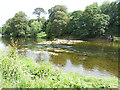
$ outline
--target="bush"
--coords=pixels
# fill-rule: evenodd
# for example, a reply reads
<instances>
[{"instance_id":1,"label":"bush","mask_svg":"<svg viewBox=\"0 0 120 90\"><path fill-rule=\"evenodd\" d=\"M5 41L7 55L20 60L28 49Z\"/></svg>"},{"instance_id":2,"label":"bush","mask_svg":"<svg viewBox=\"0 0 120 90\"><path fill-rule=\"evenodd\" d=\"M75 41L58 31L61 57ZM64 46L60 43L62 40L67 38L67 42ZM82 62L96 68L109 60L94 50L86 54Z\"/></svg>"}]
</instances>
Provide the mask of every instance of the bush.
<instances>
[{"instance_id":1,"label":"bush","mask_svg":"<svg viewBox=\"0 0 120 90\"><path fill-rule=\"evenodd\" d=\"M44 32L40 32L42 33L38 33L37 36L39 38L46 37L48 35Z\"/></svg>"}]
</instances>

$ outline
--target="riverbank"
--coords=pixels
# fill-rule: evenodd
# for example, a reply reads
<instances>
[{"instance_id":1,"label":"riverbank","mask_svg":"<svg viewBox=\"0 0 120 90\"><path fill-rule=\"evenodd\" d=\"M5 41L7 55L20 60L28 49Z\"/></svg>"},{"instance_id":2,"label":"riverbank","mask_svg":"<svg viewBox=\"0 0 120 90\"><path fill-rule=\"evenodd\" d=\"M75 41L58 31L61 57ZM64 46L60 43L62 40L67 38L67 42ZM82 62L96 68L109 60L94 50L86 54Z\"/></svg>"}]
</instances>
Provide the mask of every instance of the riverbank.
<instances>
[{"instance_id":1,"label":"riverbank","mask_svg":"<svg viewBox=\"0 0 120 90\"><path fill-rule=\"evenodd\" d=\"M87 76L81 75L77 73L76 74L70 73L66 73L58 68L56 66L55 70L50 63L44 61L39 63L39 64L35 62L35 61L22 55L18 55L16 49L12 47L9 48L12 49L6 52L0 51L0 71L1 69L0 78L0 88L118 88L118 78L114 77L106 78L96 78L91 76Z\"/></svg>"},{"instance_id":2,"label":"riverbank","mask_svg":"<svg viewBox=\"0 0 120 90\"><path fill-rule=\"evenodd\" d=\"M110 42L120 42L120 37L114 36L110 37L111 35L108 36L108 35L104 37L100 37L90 38L85 38L81 39L79 38L69 37L61 38L64 40L77 40L80 41L78 40L83 41L94 41L107 42L105 41Z\"/></svg>"}]
</instances>

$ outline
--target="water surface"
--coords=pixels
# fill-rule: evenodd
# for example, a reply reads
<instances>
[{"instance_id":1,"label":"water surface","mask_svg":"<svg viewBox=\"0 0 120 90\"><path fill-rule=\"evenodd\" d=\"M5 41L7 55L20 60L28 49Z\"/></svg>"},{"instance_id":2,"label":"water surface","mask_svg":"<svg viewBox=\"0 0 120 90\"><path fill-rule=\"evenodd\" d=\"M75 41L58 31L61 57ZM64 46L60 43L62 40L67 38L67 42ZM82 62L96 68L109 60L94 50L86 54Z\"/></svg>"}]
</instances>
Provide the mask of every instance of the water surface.
<instances>
[{"instance_id":1,"label":"water surface","mask_svg":"<svg viewBox=\"0 0 120 90\"><path fill-rule=\"evenodd\" d=\"M38 64L41 60L45 60L52 63L55 68L56 66L62 69L66 72L77 72L81 74L87 75L91 75L97 77L109 77L114 76L118 77L118 46L120 46L120 44L119 43L107 42L100 42L96 41L82 42L78 44L70 45L46 45L36 44L39 42L44 41L40 39L19 39L18 37L18 52L21 54L23 54L27 57L29 57L33 58ZM0 49L4 49L5 47L6 46L10 44L10 39L0 38Z\"/></svg>"}]
</instances>

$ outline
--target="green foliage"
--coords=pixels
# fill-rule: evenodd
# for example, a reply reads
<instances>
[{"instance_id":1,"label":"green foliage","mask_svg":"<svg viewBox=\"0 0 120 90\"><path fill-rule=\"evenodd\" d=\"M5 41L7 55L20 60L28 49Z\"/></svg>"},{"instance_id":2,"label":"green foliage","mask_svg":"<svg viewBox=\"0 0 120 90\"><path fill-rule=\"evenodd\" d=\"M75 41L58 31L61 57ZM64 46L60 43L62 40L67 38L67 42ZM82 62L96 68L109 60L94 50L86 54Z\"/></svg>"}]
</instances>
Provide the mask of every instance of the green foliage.
<instances>
[{"instance_id":1,"label":"green foliage","mask_svg":"<svg viewBox=\"0 0 120 90\"><path fill-rule=\"evenodd\" d=\"M120 11L119 13L120 9L120 1L118 0L117 4L118 2L117 6L118 4L118 9L117 13L118 11L117 16L118 14L117 18L117 22L120 27Z\"/></svg>"},{"instance_id":2,"label":"green foliage","mask_svg":"<svg viewBox=\"0 0 120 90\"><path fill-rule=\"evenodd\" d=\"M50 9L48 10L49 14L49 18L47 21L44 17L40 18L41 14L42 13L46 13L44 9L42 8L35 8L33 14L37 15L38 18L29 20L28 19L27 15L23 12L19 11L21 12L16 13L14 17L7 20L3 27L2 28L2 34L11 37L42 37L39 35L44 34L40 32L45 32L48 39L49 38L53 38L57 37L57 38L61 37L65 37L65 36L78 38L80 39L100 37L112 35L116 36L120 36L117 34L119 33L118 30L120 26L120 1L118 0L115 1L110 3L111 2L105 1L102 5L98 6L98 5L96 2L86 7L84 11L77 10L70 13L67 13L67 9L66 6L62 5L56 5ZM35 23L38 21L40 23ZM41 24L42 22L42 26Z\"/></svg>"},{"instance_id":3,"label":"green foliage","mask_svg":"<svg viewBox=\"0 0 120 90\"><path fill-rule=\"evenodd\" d=\"M28 26L31 27L31 23L38 20L34 19L30 19L28 22Z\"/></svg>"},{"instance_id":4,"label":"green foliage","mask_svg":"<svg viewBox=\"0 0 120 90\"><path fill-rule=\"evenodd\" d=\"M63 35L64 34L63 31L64 31L68 21L67 10L67 8L65 6L61 5L57 5L48 10L50 15L49 16L49 22L46 29L46 32L50 32L49 36L48 34L48 38L51 37L49 38L54 37L58 37Z\"/></svg>"},{"instance_id":5,"label":"green foliage","mask_svg":"<svg viewBox=\"0 0 120 90\"><path fill-rule=\"evenodd\" d=\"M41 32L37 34L38 39L39 38L46 37L46 33L45 32Z\"/></svg>"},{"instance_id":6,"label":"green foliage","mask_svg":"<svg viewBox=\"0 0 120 90\"><path fill-rule=\"evenodd\" d=\"M97 3L93 3L93 4L87 7L86 8L83 14L84 18L83 23L84 21L84 29L82 30L86 30L88 33L87 32L87 37L92 38L90 37L95 37L99 35L101 35L105 33L105 28L106 30L109 20L109 16L103 15L105 14L100 14L101 11L100 11Z\"/></svg>"},{"instance_id":7,"label":"green foliage","mask_svg":"<svg viewBox=\"0 0 120 90\"><path fill-rule=\"evenodd\" d=\"M93 3L92 5L87 6L84 12L85 12L84 15L87 16L88 16L88 18L92 18L93 15L94 17L94 15L99 13L100 11L98 7L98 4L97 3ZM89 16L90 16L91 17L89 17Z\"/></svg>"},{"instance_id":8,"label":"green foliage","mask_svg":"<svg viewBox=\"0 0 120 90\"><path fill-rule=\"evenodd\" d=\"M93 21L93 25L94 31L93 32L94 36L104 35L102 34L104 34L106 29L109 24L109 19L110 19L109 15L101 14L98 14L94 15Z\"/></svg>"},{"instance_id":9,"label":"green foliage","mask_svg":"<svg viewBox=\"0 0 120 90\"><path fill-rule=\"evenodd\" d=\"M50 63L43 61L40 62L40 64L38 64L33 60L24 56L20 55L17 54L16 47L17 44L12 43L11 47L10 45L9 47L10 51L0 52L0 71L1 69L0 77L0 81L2 81L0 84L0 88L118 88L118 78L114 77L106 78L97 78L90 76L79 75L77 72L76 74L70 73L66 73L61 70L59 70L59 68L54 69Z\"/></svg>"},{"instance_id":10,"label":"green foliage","mask_svg":"<svg viewBox=\"0 0 120 90\"><path fill-rule=\"evenodd\" d=\"M81 10L75 11L66 15L66 11L67 11L65 7L58 5L55 6L50 9L49 10L50 15L49 16L49 22L51 23L46 23L49 25L46 25L47 29L46 27L46 32L50 32L49 33L48 37L52 37L52 36L56 37L60 37L65 35L70 36L72 36L80 38L85 38L89 37L89 38L103 35L105 34L107 29L108 29L109 21L110 18L109 15L101 14L101 10L97 3L93 3L92 5L86 7L85 11L79 11Z\"/></svg>"},{"instance_id":11,"label":"green foliage","mask_svg":"<svg viewBox=\"0 0 120 90\"><path fill-rule=\"evenodd\" d=\"M34 10L33 14L37 15L38 18L40 18L41 13L46 13L44 9L42 8L38 8L34 9Z\"/></svg>"},{"instance_id":12,"label":"green foliage","mask_svg":"<svg viewBox=\"0 0 120 90\"><path fill-rule=\"evenodd\" d=\"M110 16L110 25L117 25L117 21L116 23L118 15L117 13L119 12L117 11L118 9L117 10L118 6L116 1L114 2L109 3L108 1L107 1L105 2L101 5L102 14L103 13Z\"/></svg>"},{"instance_id":13,"label":"green foliage","mask_svg":"<svg viewBox=\"0 0 120 90\"><path fill-rule=\"evenodd\" d=\"M97 3L93 3L92 5L87 6L85 10L83 11L75 11L71 13L69 13L69 24L68 22L67 27L64 32L66 36L72 36L76 38L85 38L83 39L87 38L102 37L109 34L109 35L113 35L118 36L118 28L120 27L116 25L119 25L119 1L117 1L110 3L107 1L105 2L100 6L99 7ZM114 29L111 29L112 28Z\"/></svg>"},{"instance_id":14,"label":"green foliage","mask_svg":"<svg viewBox=\"0 0 120 90\"><path fill-rule=\"evenodd\" d=\"M46 21L45 17L41 17L43 18L39 18L39 22L40 20L43 25Z\"/></svg>"},{"instance_id":15,"label":"green foliage","mask_svg":"<svg viewBox=\"0 0 120 90\"><path fill-rule=\"evenodd\" d=\"M30 24L31 25L30 30L29 32L31 37L37 37L37 35L40 31L41 33L42 27L42 23L37 21L35 21Z\"/></svg>"},{"instance_id":16,"label":"green foliage","mask_svg":"<svg viewBox=\"0 0 120 90\"><path fill-rule=\"evenodd\" d=\"M85 11L75 11L70 14L70 19L68 24L67 29L65 33L70 34L75 37L81 38L85 38L89 37L89 38L103 35L106 31L107 27L109 24L109 19L110 19L109 15L101 14L99 14L100 12L99 8L97 3L93 3L93 4L87 7L86 7Z\"/></svg>"},{"instance_id":17,"label":"green foliage","mask_svg":"<svg viewBox=\"0 0 120 90\"><path fill-rule=\"evenodd\" d=\"M117 35L118 34L118 30L120 30L114 27L119 27L119 20L120 16L119 13L120 9L119 11L120 4L119 6L119 0L115 0L117 1L111 2L111 3L107 1L103 3L100 7L103 14L109 15L110 19L109 21L109 25L108 29L109 27L107 34L109 33L113 34L111 35ZM115 29L110 29L113 28ZM111 32L112 32L113 33L111 33Z\"/></svg>"},{"instance_id":18,"label":"green foliage","mask_svg":"<svg viewBox=\"0 0 120 90\"><path fill-rule=\"evenodd\" d=\"M9 36L10 37L37 37L37 36L41 37L44 36L42 37L45 37L45 33L42 32L42 34L41 32L43 25L41 22L42 21L44 24L45 20L46 19L42 18L44 20L39 21L39 23L36 19L32 19L28 21L27 19L27 15L26 17L25 13L21 12L17 13L16 12L15 16L7 21L2 28L2 34L5 35ZM37 35L38 34L39 32L39 35ZM43 35L41 36L40 35L41 35Z\"/></svg>"},{"instance_id":19,"label":"green foliage","mask_svg":"<svg viewBox=\"0 0 120 90\"><path fill-rule=\"evenodd\" d=\"M67 13L67 9L66 6L62 5L55 5L55 6L48 10L48 11L51 17L53 15L51 14L57 13L55 12L60 11L66 13Z\"/></svg>"},{"instance_id":20,"label":"green foliage","mask_svg":"<svg viewBox=\"0 0 120 90\"><path fill-rule=\"evenodd\" d=\"M69 18L70 18L69 22L67 26L67 29L65 31L66 34L70 35L70 34L77 37L82 36L82 34L79 34L82 32L79 30L82 30L82 24L83 18L82 14L83 16L83 12L78 10L79 11L75 11L71 13Z\"/></svg>"},{"instance_id":21,"label":"green foliage","mask_svg":"<svg viewBox=\"0 0 120 90\"><path fill-rule=\"evenodd\" d=\"M54 35L53 35L51 27L52 27L52 23L51 22L47 22L49 23L46 25L46 30L45 31L47 35L48 40L49 39L53 39L54 37Z\"/></svg>"},{"instance_id":22,"label":"green foliage","mask_svg":"<svg viewBox=\"0 0 120 90\"><path fill-rule=\"evenodd\" d=\"M6 22L6 23L3 27L3 34L6 35L10 36L11 35L15 37L21 37L25 36L27 29L27 24L28 26L27 22L28 24L27 16L25 15L26 14L21 11L17 13L16 12L15 16L7 21Z\"/></svg>"},{"instance_id":23,"label":"green foliage","mask_svg":"<svg viewBox=\"0 0 120 90\"><path fill-rule=\"evenodd\" d=\"M4 27L2 27L2 34L4 35L8 35L9 37L10 33L12 33L11 31L11 27L9 25L5 24L4 23Z\"/></svg>"}]
</instances>

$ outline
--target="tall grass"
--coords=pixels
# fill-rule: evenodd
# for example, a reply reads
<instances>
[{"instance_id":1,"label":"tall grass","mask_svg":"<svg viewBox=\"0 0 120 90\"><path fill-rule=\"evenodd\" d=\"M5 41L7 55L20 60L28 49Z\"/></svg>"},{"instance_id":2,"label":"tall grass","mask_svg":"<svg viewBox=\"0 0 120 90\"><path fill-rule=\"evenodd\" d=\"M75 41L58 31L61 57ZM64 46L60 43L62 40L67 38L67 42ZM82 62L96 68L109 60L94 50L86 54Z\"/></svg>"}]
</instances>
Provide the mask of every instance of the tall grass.
<instances>
[{"instance_id":1,"label":"tall grass","mask_svg":"<svg viewBox=\"0 0 120 90\"><path fill-rule=\"evenodd\" d=\"M69 73L70 74L63 72L64 71L57 69L59 68L54 69L50 63L44 61L39 64L37 63L33 60L22 55L18 55L14 44L12 48L12 46L8 46L10 47L10 50L5 52L1 51L0 54L0 88L118 88L118 80L116 77L104 78L97 78L90 76L86 76L77 74Z\"/></svg>"}]
</instances>

